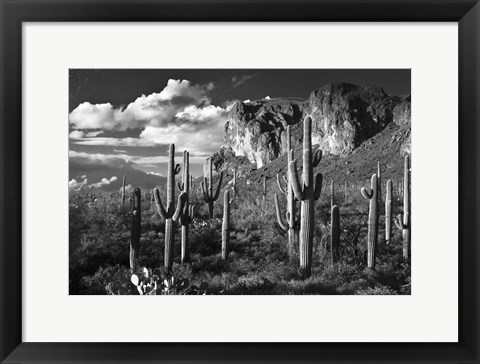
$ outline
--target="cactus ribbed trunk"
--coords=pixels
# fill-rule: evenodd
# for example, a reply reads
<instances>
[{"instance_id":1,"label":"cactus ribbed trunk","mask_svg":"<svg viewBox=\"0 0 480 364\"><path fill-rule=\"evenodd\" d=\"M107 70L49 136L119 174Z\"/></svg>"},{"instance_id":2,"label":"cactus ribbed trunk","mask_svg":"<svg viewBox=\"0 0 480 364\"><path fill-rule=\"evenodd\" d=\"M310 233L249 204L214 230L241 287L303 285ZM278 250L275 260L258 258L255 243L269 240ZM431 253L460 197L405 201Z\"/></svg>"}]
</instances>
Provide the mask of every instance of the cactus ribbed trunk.
<instances>
[{"instance_id":1,"label":"cactus ribbed trunk","mask_svg":"<svg viewBox=\"0 0 480 364\"><path fill-rule=\"evenodd\" d=\"M377 162L377 179L378 193L377 191L379 201L382 201L382 186L381 171L381 167L380 162Z\"/></svg>"},{"instance_id":2,"label":"cactus ribbed trunk","mask_svg":"<svg viewBox=\"0 0 480 364\"><path fill-rule=\"evenodd\" d=\"M411 210L410 187L410 163L409 156L405 156L404 165L404 185L403 189L404 191L404 199L403 203L404 205L403 228L402 234L403 240L403 257L406 261L410 258L410 254L411 224L411 215L410 208Z\"/></svg>"},{"instance_id":3,"label":"cactus ribbed trunk","mask_svg":"<svg viewBox=\"0 0 480 364\"><path fill-rule=\"evenodd\" d=\"M332 265L338 262L339 255L340 239L340 219L339 206L335 204L331 209L331 263Z\"/></svg>"},{"instance_id":4,"label":"cactus ribbed trunk","mask_svg":"<svg viewBox=\"0 0 480 364\"><path fill-rule=\"evenodd\" d=\"M223 170L220 174L219 180L215 194L214 195L213 188L213 171L212 158L207 158L206 162L207 164L207 176L204 176L204 181L201 183L204 201L208 204L209 213L209 217L211 220L214 216L214 202L218 199L222 182L223 176Z\"/></svg>"},{"instance_id":5,"label":"cactus ribbed trunk","mask_svg":"<svg viewBox=\"0 0 480 364\"><path fill-rule=\"evenodd\" d=\"M180 220L182 228L181 229L181 262L183 263L189 260L189 251L188 242L189 228L189 224L191 220L189 214L190 209L189 206L190 178L189 171L189 151L184 151L183 171L182 178L182 182L183 192L185 195L185 202L184 206Z\"/></svg>"},{"instance_id":6,"label":"cactus ribbed trunk","mask_svg":"<svg viewBox=\"0 0 480 364\"><path fill-rule=\"evenodd\" d=\"M377 176L378 175L374 174L371 179L371 186L370 191L362 187L362 194L365 198L370 200L369 211L368 231L367 252L367 268L374 270L376 262L376 253L378 238L378 193Z\"/></svg>"},{"instance_id":7,"label":"cactus ribbed trunk","mask_svg":"<svg viewBox=\"0 0 480 364\"><path fill-rule=\"evenodd\" d=\"M230 197L229 190L226 190L224 194L224 209L223 213L222 234L222 260L227 260L229 252L229 241L230 219Z\"/></svg>"},{"instance_id":8,"label":"cactus ribbed trunk","mask_svg":"<svg viewBox=\"0 0 480 364\"><path fill-rule=\"evenodd\" d=\"M189 233L189 229L188 224L186 225L182 225L181 230L181 262L184 263L189 261L189 248L188 243Z\"/></svg>"},{"instance_id":9,"label":"cactus ribbed trunk","mask_svg":"<svg viewBox=\"0 0 480 364\"><path fill-rule=\"evenodd\" d=\"M164 265L167 270L171 270L173 265L174 241L174 230L172 217L166 219L165 224L165 237L164 260ZM175 173L174 168L175 164L174 160L175 148L174 144L170 144L169 159L167 175L167 210L169 210L169 207L174 204L175 192Z\"/></svg>"},{"instance_id":10,"label":"cactus ribbed trunk","mask_svg":"<svg viewBox=\"0 0 480 364\"><path fill-rule=\"evenodd\" d=\"M175 147L173 143L169 147L169 158L167 174L167 197L166 204L167 208L165 209L162 203L160 193L157 187L154 191L156 204L159 211L165 220L165 240L164 261L164 265L167 271L171 270L173 265L174 247L174 230L173 221L177 221L180 217L185 203L185 193L183 192L179 195L177 205L175 208L175 175L180 172L180 165L175 165L174 157L175 153Z\"/></svg>"},{"instance_id":11,"label":"cactus ribbed trunk","mask_svg":"<svg viewBox=\"0 0 480 364\"><path fill-rule=\"evenodd\" d=\"M392 233L391 229L392 221L392 202L393 184L391 180L388 180L386 186L385 209L385 236L386 244L389 244L391 241L391 237Z\"/></svg>"},{"instance_id":12,"label":"cactus ribbed trunk","mask_svg":"<svg viewBox=\"0 0 480 364\"><path fill-rule=\"evenodd\" d=\"M131 233L130 250L130 254L129 258L130 262L130 268L132 272L136 271L138 255L139 248L140 244L141 228L141 199L140 190L137 186L134 191L133 199L132 220Z\"/></svg>"},{"instance_id":13,"label":"cactus ribbed trunk","mask_svg":"<svg viewBox=\"0 0 480 364\"><path fill-rule=\"evenodd\" d=\"M214 201L212 200L210 201L208 201L209 217L211 219L213 219L214 215Z\"/></svg>"},{"instance_id":14,"label":"cactus ribbed trunk","mask_svg":"<svg viewBox=\"0 0 480 364\"><path fill-rule=\"evenodd\" d=\"M335 204L335 193L334 184L334 180L331 180L331 207L332 209Z\"/></svg>"},{"instance_id":15,"label":"cactus ribbed trunk","mask_svg":"<svg viewBox=\"0 0 480 364\"><path fill-rule=\"evenodd\" d=\"M297 174L296 161L291 161L289 165L289 172L291 184L296 198L301 201L300 233L299 235L300 241L299 245L300 265L300 269L304 278L308 278L311 274L313 245L314 219L314 201L320 197L323 176L319 173L316 177L316 182L314 186L313 168L318 165L321 159L321 150L317 150L314 157L312 151L311 131L312 127L312 119L308 116L304 120L303 155L303 167L302 184Z\"/></svg>"},{"instance_id":16,"label":"cactus ribbed trunk","mask_svg":"<svg viewBox=\"0 0 480 364\"><path fill-rule=\"evenodd\" d=\"M295 254L295 247L299 240L299 230L298 225L299 222L296 215L296 205L295 196L290 181L290 176L287 172L287 177L283 176L286 188L282 187L282 182L279 174L277 174L277 184L280 191L286 196L287 204L286 220L284 223L278 200L277 194L275 194L275 204L277 215L277 220L280 227L288 233L288 247L289 257L293 258ZM291 146L291 126L287 125L287 167L288 169L290 162L295 158Z\"/></svg>"}]
</instances>

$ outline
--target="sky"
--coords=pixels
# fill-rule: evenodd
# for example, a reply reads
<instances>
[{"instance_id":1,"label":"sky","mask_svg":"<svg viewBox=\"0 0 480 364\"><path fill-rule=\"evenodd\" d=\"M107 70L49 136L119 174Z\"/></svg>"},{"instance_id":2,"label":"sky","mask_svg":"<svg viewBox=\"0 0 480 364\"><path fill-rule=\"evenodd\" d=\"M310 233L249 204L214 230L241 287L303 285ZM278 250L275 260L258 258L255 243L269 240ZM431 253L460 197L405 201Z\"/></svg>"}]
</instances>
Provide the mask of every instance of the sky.
<instances>
[{"instance_id":1,"label":"sky","mask_svg":"<svg viewBox=\"0 0 480 364\"><path fill-rule=\"evenodd\" d=\"M168 145L174 142L176 149L176 163L182 163L184 149L190 152L190 171L195 176L202 175L205 159L220 149L228 109L238 100L256 100L265 98L288 97L307 98L312 91L332 82L343 82L381 86L389 95L405 95L410 93L410 70L369 69L361 70L321 69L190 69L70 69L69 74L69 185L71 190L77 191L88 187L92 189L118 190L121 186L123 175L127 175L127 184L152 188L163 181L158 177L166 176Z\"/></svg>"}]
</instances>

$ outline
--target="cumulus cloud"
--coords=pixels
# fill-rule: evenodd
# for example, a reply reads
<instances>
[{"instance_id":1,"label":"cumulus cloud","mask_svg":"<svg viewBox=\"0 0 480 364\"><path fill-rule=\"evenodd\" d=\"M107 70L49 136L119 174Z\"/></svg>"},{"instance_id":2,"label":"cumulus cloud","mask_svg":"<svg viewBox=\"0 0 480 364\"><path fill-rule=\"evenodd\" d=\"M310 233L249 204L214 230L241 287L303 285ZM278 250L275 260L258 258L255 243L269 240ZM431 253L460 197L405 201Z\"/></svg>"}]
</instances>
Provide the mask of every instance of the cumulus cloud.
<instances>
[{"instance_id":1,"label":"cumulus cloud","mask_svg":"<svg viewBox=\"0 0 480 364\"><path fill-rule=\"evenodd\" d=\"M149 126L163 127L172 122L175 115L187 106L193 105L202 107L210 104L211 100L208 94L216 86L212 83L201 85L193 84L187 80L178 80L170 79L167 84L161 92L148 95L142 95L124 108L115 109L110 103L98 104L93 104L86 102L79 105L70 113L69 118L70 124L77 129L95 129L125 131L129 129L139 129Z\"/></svg>"},{"instance_id":2,"label":"cumulus cloud","mask_svg":"<svg viewBox=\"0 0 480 364\"><path fill-rule=\"evenodd\" d=\"M94 183L89 185L89 187L96 188L100 188L105 185L108 185L117 180L117 176L113 176L109 179L103 178L102 179L100 182Z\"/></svg>"},{"instance_id":3,"label":"cumulus cloud","mask_svg":"<svg viewBox=\"0 0 480 364\"><path fill-rule=\"evenodd\" d=\"M125 185L125 191L128 192L132 192L134 191L134 187L130 184L129 183L126 187ZM119 191L122 192L123 188L123 186L119 188Z\"/></svg>"},{"instance_id":4,"label":"cumulus cloud","mask_svg":"<svg viewBox=\"0 0 480 364\"><path fill-rule=\"evenodd\" d=\"M227 119L227 110L221 107L209 105L202 108L192 105L179 112L175 116L177 122L164 127L146 126L137 138L128 137L124 138L102 137L77 139L74 144L92 146L96 145L120 147L148 147L175 143L177 150L189 150L190 152L207 154L217 151L221 145L224 125Z\"/></svg>"},{"instance_id":5,"label":"cumulus cloud","mask_svg":"<svg viewBox=\"0 0 480 364\"><path fill-rule=\"evenodd\" d=\"M85 133L79 130L74 130L69 134L69 138L72 139L74 139L79 140L85 137Z\"/></svg>"},{"instance_id":6,"label":"cumulus cloud","mask_svg":"<svg viewBox=\"0 0 480 364\"><path fill-rule=\"evenodd\" d=\"M270 100L271 99L270 96L267 96L263 99L266 100Z\"/></svg>"},{"instance_id":7,"label":"cumulus cloud","mask_svg":"<svg viewBox=\"0 0 480 364\"><path fill-rule=\"evenodd\" d=\"M83 181L80 181L75 179L71 179L69 182L69 190L72 191L78 191L80 190L88 184L88 181L86 177ZM84 177L83 175L82 177Z\"/></svg>"}]
</instances>

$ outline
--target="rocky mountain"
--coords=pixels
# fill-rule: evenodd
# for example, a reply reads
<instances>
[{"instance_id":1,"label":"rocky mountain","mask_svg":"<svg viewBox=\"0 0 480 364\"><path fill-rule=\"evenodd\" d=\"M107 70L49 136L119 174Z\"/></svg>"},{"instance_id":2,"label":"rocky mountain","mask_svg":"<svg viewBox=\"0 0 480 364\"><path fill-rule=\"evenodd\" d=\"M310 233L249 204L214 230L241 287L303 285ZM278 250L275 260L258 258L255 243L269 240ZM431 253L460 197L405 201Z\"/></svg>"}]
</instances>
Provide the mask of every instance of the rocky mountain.
<instances>
[{"instance_id":1,"label":"rocky mountain","mask_svg":"<svg viewBox=\"0 0 480 364\"><path fill-rule=\"evenodd\" d=\"M411 117L411 97L388 96L382 88L377 87L344 83L333 83L314 90L306 100L295 98L280 98L247 102L238 102L230 109L225 129L222 149L219 153L232 157L245 157L259 168L273 161L286 152L286 126L292 125L292 141L295 146L302 142L302 120L307 115L311 115L313 120L313 143L318 145L326 155L348 156L363 143L383 130L390 124L395 124L402 129L409 130L401 148L403 153L410 151L409 132Z\"/></svg>"}]
</instances>

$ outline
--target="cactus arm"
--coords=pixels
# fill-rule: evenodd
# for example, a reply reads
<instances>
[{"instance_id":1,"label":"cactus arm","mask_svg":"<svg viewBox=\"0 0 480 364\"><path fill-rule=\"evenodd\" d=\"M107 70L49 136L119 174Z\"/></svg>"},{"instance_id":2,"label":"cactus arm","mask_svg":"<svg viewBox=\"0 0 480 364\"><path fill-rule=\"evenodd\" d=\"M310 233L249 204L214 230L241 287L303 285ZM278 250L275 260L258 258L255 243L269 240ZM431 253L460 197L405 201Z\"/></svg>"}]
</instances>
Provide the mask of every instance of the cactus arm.
<instances>
[{"instance_id":1,"label":"cactus arm","mask_svg":"<svg viewBox=\"0 0 480 364\"><path fill-rule=\"evenodd\" d=\"M195 214L194 209L194 205L190 205L188 208L188 218L189 222L192 222L194 220Z\"/></svg>"},{"instance_id":2,"label":"cactus arm","mask_svg":"<svg viewBox=\"0 0 480 364\"><path fill-rule=\"evenodd\" d=\"M180 217L182 215L182 211L183 211L186 199L186 193L182 192L178 197L177 202L177 206L172 218L173 221L177 221Z\"/></svg>"},{"instance_id":3,"label":"cactus arm","mask_svg":"<svg viewBox=\"0 0 480 364\"><path fill-rule=\"evenodd\" d=\"M180 165L181 164L176 164L176 165L174 169L174 173L175 175L180 173L181 168Z\"/></svg>"},{"instance_id":4,"label":"cactus arm","mask_svg":"<svg viewBox=\"0 0 480 364\"><path fill-rule=\"evenodd\" d=\"M364 187L361 190L362 196L366 199L371 199L373 196L373 191L372 189L368 189Z\"/></svg>"},{"instance_id":5,"label":"cactus arm","mask_svg":"<svg viewBox=\"0 0 480 364\"><path fill-rule=\"evenodd\" d=\"M166 216L168 216L167 212L165 209L161 199L160 192L158 188L155 188L154 191L154 196L156 205L159 212L164 218L169 218Z\"/></svg>"},{"instance_id":6,"label":"cactus arm","mask_svg":"<svg viewBox=\"0 0 480 364\"><path fill-rule=\"evenodd\" d=\"M304 194L300 184L299 179L297 172L297 169L296 160L292 160L289 164L289 175L291 183L291 186L294 192L295 196L298 200L303 200L304 198Z\"/></svg>"},{"instance_id":7,"label":"cactus arm","mask_svg":"<svg viewBox=\"0 0 480 364\"><path fill-rule=\"evenodd\" d=\"M323 175L321 173L317 173L315 182L314 191L314 200L318 200L321 194L322 188L323 179Z\"/></svg>"},{"instance_id":8,"label":"cactus arm","mask_svg":"<svg viewBox=\"0 0 480 364\"><path fill-rule=\"evenodd\" d=\"M280 178L280 174L277 173L276 178L277 176L277 184L280 191L281 192L284 194L286 194L287 193L285 189L282 187ZM284 175L283 177L285 177Z\"/></svg>"},{"instance_id":9,"label":"cactus arm","mask_svg":"<svg viewBox=\"0 0 480 364\"><path fill-rule=\"evenodd\" d=\"M395 224L399 230L403 230L404 228L403 219L402 214L399 214L395 220Z\"/></svg>"},{"instance_id":10,"label":"cactus arm","mask_svg":"<svg viewBox=\"0 0 480 364\"><path fill-rule=\"evenodd\" d=\"M322 158L322 151L319 147L314 154L313 159L313 167L317 167L320 162Z\"/></svg>"},{"instance_id":11,"label":"cactus arm","mask_svg":"<svg viewBox=\"0 0 480 364\"><path fill-rule=\"evenodd\" d=\"M213 200L217 200L219 196L220 191L223 178L223 170L220 174L219 180L216 191L215 195L213 199Z\"/></svg>"},{"instance_id":12,"label":"cactus arm","mask_svg":"<svg viewBox=\"0 0 480 364\"><path fill-rule=\"evenodd\" d=\"M289 230L288 229L288 227L286 224L282 219L277 193L275 193L274 197L275 203L275 207L277 219L277 221L280 227L285 231Z\"/></svg>"},{"instance_id":13,"label":"cactus arm","mask_svg":"<svg viewBox=\"0 0 480 364\"><path fill-rule=\"evenodd\" d=\"M184 183L179 183L181 182L177 181L177 186L180 192L182 192L184 189Z\"/></svg>"}]
</instances>

